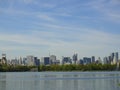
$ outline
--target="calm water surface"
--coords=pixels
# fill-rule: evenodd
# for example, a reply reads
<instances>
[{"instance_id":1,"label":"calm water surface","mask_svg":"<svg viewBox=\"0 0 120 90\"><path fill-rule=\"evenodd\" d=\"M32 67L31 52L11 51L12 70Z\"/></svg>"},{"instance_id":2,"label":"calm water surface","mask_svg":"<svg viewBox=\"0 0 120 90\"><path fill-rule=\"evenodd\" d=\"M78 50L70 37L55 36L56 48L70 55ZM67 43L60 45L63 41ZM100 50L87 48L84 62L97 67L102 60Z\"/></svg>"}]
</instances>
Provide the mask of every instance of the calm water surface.
<instances>
[{"instance_id":1,"label":"calm water surface","mask_svg":"<svg viewBox=\"0 0 120 90\"><path fill-rule=\"evenodd\" d=\"M0 72L0 90L120 90L120 86L118 85L120 82L120 72L15 72L9 73L11 72L4 73Z\"/></svg>"}]
</instances>

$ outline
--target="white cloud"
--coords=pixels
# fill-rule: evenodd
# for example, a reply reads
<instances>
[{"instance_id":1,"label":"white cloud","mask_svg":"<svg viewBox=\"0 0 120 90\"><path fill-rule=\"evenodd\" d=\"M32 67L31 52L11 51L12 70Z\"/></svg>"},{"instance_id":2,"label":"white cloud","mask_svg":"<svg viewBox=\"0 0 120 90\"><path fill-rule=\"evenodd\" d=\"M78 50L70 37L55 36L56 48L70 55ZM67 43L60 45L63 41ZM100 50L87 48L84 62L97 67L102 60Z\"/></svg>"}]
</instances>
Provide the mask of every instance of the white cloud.
<instances>
[{"instance_id":1,"label":"white cloud","mask_svg":"<svg viewBox=\"0 0 120 90\"><path fill-rule=\"evenodd\" d=\"M115 5L120 5L120 0L110 0L110 4Z\"/></svg>"},{"instance_id":2,"label":"white cloud","mask_svg":"<svg viewBox=\"0 0 120 90\"><path fill-rule=\"evenodd\" d=\"M32 4L30 3L34 4L38 2L35 0L19 0L19 2L22 2L26 4Z\"/></svg>"},{"instance_id":3,"label":"white cloud","mask_svg":"<svg viewBox=\"0 0 120 90\"><path fill-rule=\"evenodd\" d=\"M4 43L5 44L0 46L1 51L3 49L7 51L18 50L24 50L28 51L32 50L34 52L38 52L39 53L51 51L58 55L69 55L73 52L77 52L84 55L99 54L103 51L102 54L105 54L105 52L109 53L109 51L116 50L118 50L115 48L118 48L120 44L119 40L120 36L104 32L97 30L86 28L81 27L79 22L78 22L80 18L78 14L79 10L78 6L80 9L87 13L89 7L89 9L93 10L93 9L100 14L101 14L100 17L96 18L97 20L102 18L103 19L108 21L110 20L116 22L120 22L120 14L119 10L114 7L119 4L119 0L111 0L111 2L106 3L106 1L104 0L93 0L83 4L83 3L71 6L71 3L66 6L60 6L63 4L57 5L60 2L54 3L47 3L41 2L39 3L35 0L22 0L22 3L31 4L35 3L33 4L39 5L37 6L38 11L34 12L20 9L18 10L12 7L13 6L12 2L10 7L6 8L0 8L0 12L3 13L19 16L23 16L27 17L28 16L32 18L33 19L37 17L38 21L31 21L34 25L32 26L36 28L38 26L37 30L32 30L28 32L31 34L24 33L12 34L0 33L0 41ZM50 12L45 11L41 11L38 9L43 9L44 8L55 8ZM72 22L67 21L67 19L63 20L63 21L59 18L57 17L70 17L71 21ZM80 16L84 19L93 19L93 17L87 16ZM79 19L78 20L77 23L75 20L75 26L74 24L74 20L71 20L75 17ZM13 47L12 45L8 46L5 42L9 44L9 42L14 43ZM41 46L45 46L44 50ZM41 22L42 20L46 22ZM49 23L47 22L45 21L49 21ZM44 28L46 29L42 29L42 27ZM38 31L41 30L43 31ZM42 51L37 51L40 50Z\"/></svg>"},{"instance_id":4,"label":"white cloud","mask_svg":"<svg viewBox=\"0 0 120 90\"><path fill-rule=\"evenodd\" d=\"M119 12L120 6L119 8L120 2L119 0L108 0L110 1L103 0L101 1L103 2L99 2L102 0L99 0L97 1L95 2L97 3L89 5L98 11L97 12L101 13L101 17L102 16L104 20L117 22L118 24L120 21L120 16L119 18L120 14L120 10Z\"/></svg>"},{"instance_id":5,"label":"white cloud","mask_svg":"<svg viewBox=\"0 0 120 90\"><path fill-rule=\"evenodd\" d=\"M33 30L30 35L24 34L9 34L1 33L0 35L0 39L1 43L2 41L10 43L16 43L13 45L9 45L11 46L5 45L0 45L0 49L3 50L3 49L7 51L12 50L19 50L17 51L24 50L22 51L26 50L34 52L40 53L44 52L44 55L50 51L54 53L58 56L67 55L71 55L71 53L78 52L81 56L90 55L94 55L103 54L107 53L107 54L113 50L118 50L116 49L120 44L119 40L120 36L119 35L115 35L107 33L100 31L93 30L89 30L82 28L82 30L80 31L68 31L70 30L56 32L40 31L39 30L37 31ZM43 46L45 46L44 51L43 49L42 45ZM42 50L43 50L43 51L39 51ZM23 46L20 46L21 45ZM105 52L102 52L103 51Z\"/></svg>"},{"instance_id":6,"label":"white cloud","mask_svg":"<svg viewBox=\"0 0 120 90\"><path fill-rule=\"evenodd\" d=\"M50 16L44 14L40 14L38 15L37 16L37 17L44 20L50 21L54 22L52 21L57 21L55 19Z\"/></svg>"},{"instance_id":7,"label":"white cloud","mask_svg":"<svg viewBox=\"0 0 120 90\"><path fill-rule=\"evenodd\" d=\"M57 5L48 3L43 3L42 2L41 7L46 8L53 8Z\"/></svg>"}]
</instances>

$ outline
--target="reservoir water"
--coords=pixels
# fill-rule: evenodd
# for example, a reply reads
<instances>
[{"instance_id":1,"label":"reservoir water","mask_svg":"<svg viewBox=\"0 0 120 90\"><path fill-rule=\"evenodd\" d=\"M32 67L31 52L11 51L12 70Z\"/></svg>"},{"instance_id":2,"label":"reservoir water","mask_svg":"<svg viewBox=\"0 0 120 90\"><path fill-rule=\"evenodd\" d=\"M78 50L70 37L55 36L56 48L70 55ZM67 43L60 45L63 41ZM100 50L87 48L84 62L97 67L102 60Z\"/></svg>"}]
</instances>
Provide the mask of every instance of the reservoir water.
<instances>
[{"instance_id":1,"label":"reservoir water","mask_svg":"<svg viewBox=\"0 0 120 90\"><path fill-rule=\"evenodd\" d=\"M120 72L5 72L7 73L0 72L0 90L120 90L120 85L119 87L120 81Z\"/></svg>"}]
</instances>

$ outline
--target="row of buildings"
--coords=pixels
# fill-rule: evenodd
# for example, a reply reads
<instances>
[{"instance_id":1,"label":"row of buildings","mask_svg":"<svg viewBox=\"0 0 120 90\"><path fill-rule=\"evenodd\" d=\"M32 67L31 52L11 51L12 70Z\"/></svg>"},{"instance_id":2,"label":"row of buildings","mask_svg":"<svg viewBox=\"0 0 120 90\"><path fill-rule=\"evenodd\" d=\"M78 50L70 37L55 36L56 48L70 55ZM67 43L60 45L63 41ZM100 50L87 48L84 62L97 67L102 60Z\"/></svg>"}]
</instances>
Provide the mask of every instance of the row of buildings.
<instances>
[{"instance_id":1,"label":"row of buildings","mask_svg":"<svg viewBox=\"0 0 120 90\"><path fill-rule=\"evenodd\" d=\"M114 53L111 53L110 56L105 57L104 56L103 61L106 65L107 63L112 64L117 64L115 63L119 62L119 56L118 52Z\"/></svg>"},{"instance_id":2,"label":"row of buildings","mask_svg":"<svg viewBox=\"0 0 120 90\"><path fill-rule=\"evenodd\" d=\"M98 63L107 64L115 64L119 62L119 56L118 52L114 52L116 53L111 53L110 56L104 57L102 60L100 57L97 59L96 60L95 56L87 57L83 57L83 59L78 59L78 54L74 54L71 59L71 57L64 57L63 55L62 60L58 60L56 56L55 55L51 55L48 57L43 57L40 59L37 57L35 57L32 55L27 56L23 58L21 57L13 59L10 60L6 58L6 54L2 54L2 58L0 60L0 64L15 65L21 65L34 66L45 65L60 64L64 65L65 64L85 64L83 65L94 63L100 64Z\"/></svg>"}]
</instances>

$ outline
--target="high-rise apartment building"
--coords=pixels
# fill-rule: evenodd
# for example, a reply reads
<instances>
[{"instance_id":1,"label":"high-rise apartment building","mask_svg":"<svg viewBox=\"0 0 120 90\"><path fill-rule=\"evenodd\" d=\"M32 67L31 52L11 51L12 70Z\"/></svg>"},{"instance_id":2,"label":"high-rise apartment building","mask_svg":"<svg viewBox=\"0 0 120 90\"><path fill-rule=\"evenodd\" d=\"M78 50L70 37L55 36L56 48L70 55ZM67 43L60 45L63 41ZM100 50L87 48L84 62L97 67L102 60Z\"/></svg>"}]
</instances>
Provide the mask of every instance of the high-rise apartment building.
<instances>
[{"instance_id":1,"label":"high-rise apartment building","mask_svg":"<svg viewBox=\"0 0 120 90\"><path fill-rule=\"evenodd\" d=\"M34 57L34 60L35 66L39 66L40 64L40 60L36 57Z\"/></svg>"},{"instance_id":2,"label":"high-rise apartment building","mask_svg":"<svg viewBox=\"0 0 120 90\"><path fill-rule=\"evenodd\" d=\"M2 54L1 64L7 64L6 54Z\"/></svg>"},{"instance_id":3,"label":"high-rise apartment building","mask_svg":"<svg viewBox=\"0 0 120 90\"><path fill-rule=\"evenodd\" d=\"M109 61L113 62L114 56L115 56L114 53L110 53L112 54L109 56L111 56L111 60Z\"/></svg>"},{"instance_id":4,"label":"high-rise apartment building","mask_svg":"<svg viewBox=\"0 0 120 90\"><path fill-rule=\"evenodd\" d=\"M57 63L56 56L54 55L50 55L50 63L52 64L56 64Z\"/></svg>"},{"instance_id":5,"label":"high-rise apartment building","mask_svg":"<svg viewBox=\"0 0 120 90\"><path fill-rule=\"evenodd\" d=\"M50 61L50 57L42 57L41 60L41 64L46 65L50 65L51 64Z\"/></svg>"},{"instance_id":6,"label":"high-rise apartment building","mask_svg":"<svg viewBox=\"0 0 120 90\"><path fill-rule=\"evenodd\" d=\"M34 66L35 64L34 60L34 56L30 55L31 56L27 56L27 65L30 66Z\"/></svg>"},{"instance_id":7,"label":"high-rise apartment building","mask_svg":"<svg viewBox=\"0 0 120 90\"><path fill-rule=\"evenodd\" d=\"M78 59L78 55L76 54L73 55L73 60L74 64L76 64Z\"/></svg>"},{"instance_id":8,"label":"high-rise apartment building","mask_svg":"<svg viewBox=\"0 0 120 90\"><path fill-rule=\"evenodd\" d=\"M70 58L71 57L62 57L62 64L72 64L72 62Z\"/></svg>"},{"instance_id":9,"label":"high-rise apartment building","mask_svg":"<svg viewBox=\"0 0 120 90\"><path fill-rule=\"evenodd\" d=\"M90 64L91 62L91 58L85 57L83 57L83 63L86 64Z\"/></svg>"},{"instance_id":10,"label":"high-rise apartment building","mask_svg":"<svg viewBox=\"0 0 120 90\"><path fill-rule=\"evenodd\" d=\"M119 56L117 51L115 54L114 52L113 64L116 64L118 62Z\"/></svg>"},{"instance_id":11,"label":"high-rise apartment building","mask_svg":"<svg viewBox=\"0 0 120 90\"><path fill-rule=\"evenodd\" d=\"M92 59L91 57L92 61L91 59L92 63L95 63L95 56L92 56Z\"/></svg>"}]
</instances>

